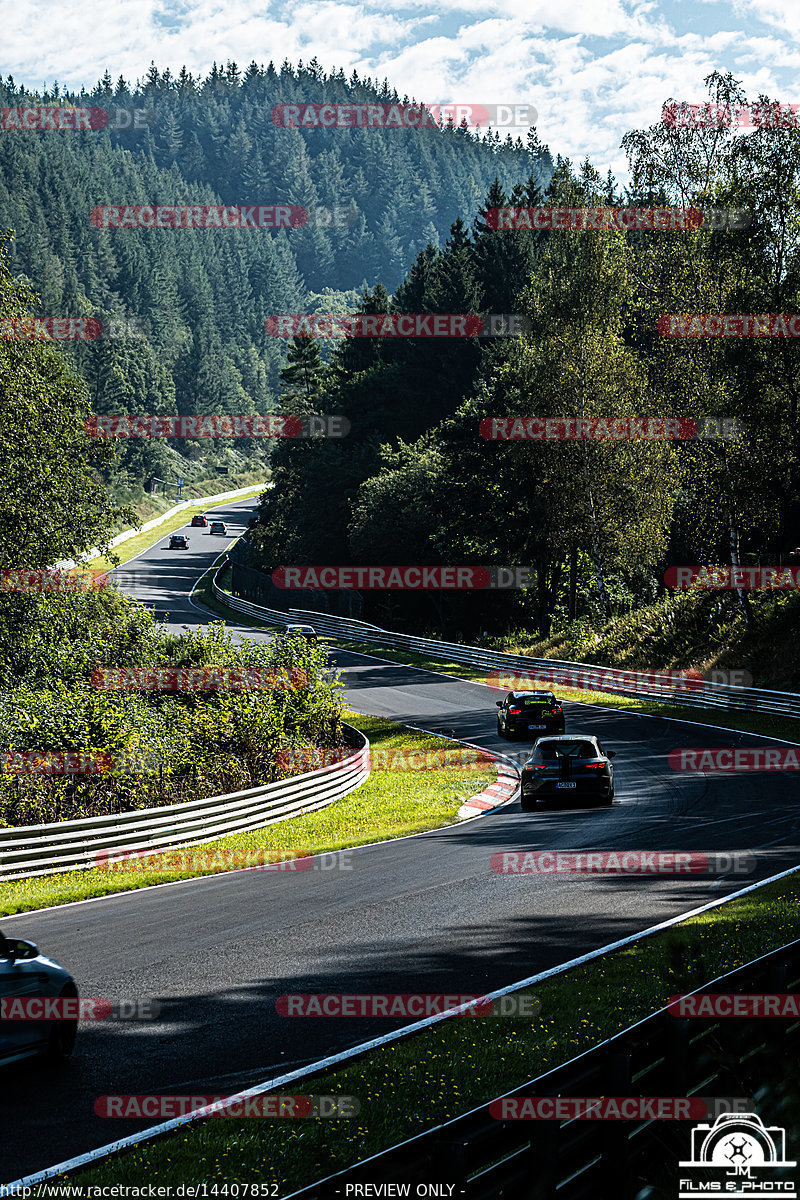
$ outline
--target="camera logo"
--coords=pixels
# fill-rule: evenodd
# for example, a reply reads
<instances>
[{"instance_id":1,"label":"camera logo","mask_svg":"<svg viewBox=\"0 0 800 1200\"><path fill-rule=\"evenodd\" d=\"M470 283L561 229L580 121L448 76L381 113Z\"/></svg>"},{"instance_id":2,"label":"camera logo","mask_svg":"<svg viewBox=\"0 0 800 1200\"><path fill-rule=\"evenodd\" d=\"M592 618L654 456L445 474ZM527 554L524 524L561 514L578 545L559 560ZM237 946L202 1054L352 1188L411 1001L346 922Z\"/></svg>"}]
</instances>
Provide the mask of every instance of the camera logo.
<instances>
[{"instance_id":1,"label":"camera logo","mask_svg":"<svg viewBox=\"0 0 800 1200\"><path fill-rule=\"evenodd\" d=\"M777 1126L765 1127L760 1117L754 1113L724 1113L711 1125L704 1123L694 1127L691 1134L691 1158L678 1164L683 1168L723 1169L728 1182L717 1186L727 1195L741 1197L760 1190L779 1191L782 1196L796 1197L795 1185L791 1180L760 1182L750 1174L765 1169L796 1167L796 1162L785 1159L785 1130ZM680 1200L709 1192L709 1184L705 1176L702 1182L680 1178Z\"/></svg>"}]
</instances>

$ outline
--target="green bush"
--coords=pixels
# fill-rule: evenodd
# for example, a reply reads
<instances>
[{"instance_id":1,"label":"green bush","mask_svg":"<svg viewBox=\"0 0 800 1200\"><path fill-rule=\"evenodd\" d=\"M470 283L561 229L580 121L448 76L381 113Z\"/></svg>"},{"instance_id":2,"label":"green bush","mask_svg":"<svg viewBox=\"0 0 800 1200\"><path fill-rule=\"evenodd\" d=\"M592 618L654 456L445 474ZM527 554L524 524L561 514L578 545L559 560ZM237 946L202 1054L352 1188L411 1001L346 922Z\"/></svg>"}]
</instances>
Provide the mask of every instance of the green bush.
<instances>
[{"instance_id":1,"label":"green bush","mask_svg":"<svg viewBox=\"0 0 800 1200\"><path fill-rule=\"evenodd\" d=\"M292 748L342 745L342 689L326 677L324 650L281 634L270 644L248 641L236 648L221 622L211 624L208 631L176 635L134 616L126 650L116 661L108 661L125 640L124 620L115 645L90 650L80 645L63 678L46 682L24 677L0 697L0 752L4 757L4 771L0 776L0 825L25 825L132 810L238 790L272 782L293 773L292 758L279 752ZM265 690L185 692L109 691L96 688L90 678L71 679L78 660L85 671L100 666L259 668L266 679L278 682ZM50 774L48 755L68 752L97 756L98 771L79 774ZM123 600L123 615L134 605ZM37 766L31 756L43 755Z\"/></svg>"}]
</instances>

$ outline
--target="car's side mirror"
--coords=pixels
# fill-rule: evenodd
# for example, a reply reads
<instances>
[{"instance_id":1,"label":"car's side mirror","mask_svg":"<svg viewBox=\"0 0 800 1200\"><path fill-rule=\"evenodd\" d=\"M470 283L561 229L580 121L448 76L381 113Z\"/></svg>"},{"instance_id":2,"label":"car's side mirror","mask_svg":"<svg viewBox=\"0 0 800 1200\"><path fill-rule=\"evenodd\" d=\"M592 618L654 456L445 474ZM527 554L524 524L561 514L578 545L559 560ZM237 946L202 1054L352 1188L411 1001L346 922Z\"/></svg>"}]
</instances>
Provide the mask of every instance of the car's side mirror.
<instances>
[{"instance_id":1,"label":"car's side mirror","mask_svg":"<svg viewBox=\"0 0 800 1200\"><path fill-rule=\"evenodd\" d=\"M499 708L501 708L503 704L503 702L497 700L496 705Z\"/></svg>"},{"instance_id":2,"label":"car's side mirror","mask_svg":"<svg viewBox=\"0 0 800 1200\"><path fill-rule=\"evenodd\" d=\"M25 940L17 939L7 939L5 945L8 956L12 961L17 960L27 960L37 957L39 953L38 947L33 943Z\"/></svg>"},{"instance_id":3,"label":"car's side mirror","mask_svg":"<svg viewBox=\"0 0 800 1200\"><path fill-rule=\"evenodd\" d=\"M611 759L612 758L616 757L616 752L612 750L610 751L605 751L605 753L606 757Z\"/></svg>"}]
</instances>

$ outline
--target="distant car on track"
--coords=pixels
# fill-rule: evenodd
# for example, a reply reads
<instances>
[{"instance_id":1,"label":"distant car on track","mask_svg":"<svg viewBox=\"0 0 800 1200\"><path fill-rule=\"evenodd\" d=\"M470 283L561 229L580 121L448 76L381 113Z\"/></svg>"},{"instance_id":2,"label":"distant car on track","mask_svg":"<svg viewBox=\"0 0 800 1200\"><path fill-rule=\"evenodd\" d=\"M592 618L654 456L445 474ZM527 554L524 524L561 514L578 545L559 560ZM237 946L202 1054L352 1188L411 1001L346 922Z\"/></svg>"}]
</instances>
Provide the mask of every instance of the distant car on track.
<instances>
[{"instance_id":1,"label":"distant car on track","mask_svg":"<svg viewBox=\"0 0 800 1200\"><path fill-rule=\"evenodd\" d=\"M189 543L189 538L185 535L171 535L169 543L169 549L188 549Z\"/></svg>"},{"instance_id":2,"label":"distant car on track","mask_svg":"<svg viewBox=\"0 0 800 1200\"><path fill-rule=\"evenodd\" d=\"M75 981L69 973L56 962L42 955L35 943L15 938L7 938L0 930L0 1000L12 1001L18 998L29 1001L40 998L79 998ZM49 1020L0 1019L0 1066L22 1059L42 1054L52 1059L68 1058L73 1052L78 1024L77 1019Z\"/></svg>"},{"instance_id":3,"label":"distant car on track","mask_svg":"<svg viewBox=\"0 0 800 1200\"><path fill-rule=\"evenodd\" d=\"M301 624L293 624L286 627L286 633L292 636L302 637L309 643L314 645L318 644L318 637L313 627L309 625Z\"/></svg>"},{"instance_id":4,"label":"distant car on track","mask_svg":"<svg viewBox=\"0 0 800 1200\"><path fill-rule=\"evenodd\" d=\"M225 523L221 521L213 521L210 526L210 534L214 536L227 536L227 527Z\"/></svg>"},{"instance_id":5,"label":"distant car on track","mask_svg":"<svg viewBox=\"0 0 800 1200\"><path fill-rule=\"evenodd\" d=\"M507 693L505 700L495 702L499 710L497 717L497 731L499 736L512 740L518 736L529 736L533 741L545 734L559 734L565 732L565 721L562 707L551 691L520 690Z\"/></svg>"},{"instance_id":6,"label":"distant car on track","mask_svg":"<svg viewBox=\"0 0 800 1200\"><path fill-rule=\"evenodd\" d=\"M537 802L557 798L575 801L587 798L605 805L611 805L614 799L613 769L610 759L616 756L616 751L604 751L597 737L581 734L573 734L540 738L522 770L521 803L523 810L529 811L537 807Z\"/></svg>"},{"instance_id":7,"label":"distant car on track","mask_svg":"<svg viewBox=\"0 0 800 1200\"><path fill-rule=\"evenodd\" d=\"M208 519L206 515L202 514L193 515L191 522L191 527L204 527L208 526Z\"/></svg>"}]
</instances>

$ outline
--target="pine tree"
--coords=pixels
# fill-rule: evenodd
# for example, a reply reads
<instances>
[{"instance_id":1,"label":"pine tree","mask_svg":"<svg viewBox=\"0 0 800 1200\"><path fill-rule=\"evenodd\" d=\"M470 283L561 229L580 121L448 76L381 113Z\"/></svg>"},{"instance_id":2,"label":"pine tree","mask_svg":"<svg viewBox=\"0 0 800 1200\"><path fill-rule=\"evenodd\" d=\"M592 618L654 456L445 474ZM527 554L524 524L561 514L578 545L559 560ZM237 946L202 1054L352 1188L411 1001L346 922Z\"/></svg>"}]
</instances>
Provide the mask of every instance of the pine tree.
<instances>
[{"instance_id":1,"label":"pine tree","mask_svg":"<svg viewBox=\"0 0 800 1200\"><path fill-rule=\"evenodd\" d=\"M293 337L287 352L287 364L280 372L280 379L285 386L284 397L293 400L299 400L310 409L319 395L322 384L323 365L317 341L306 334Z\"/></svg>"}]
</instances>

